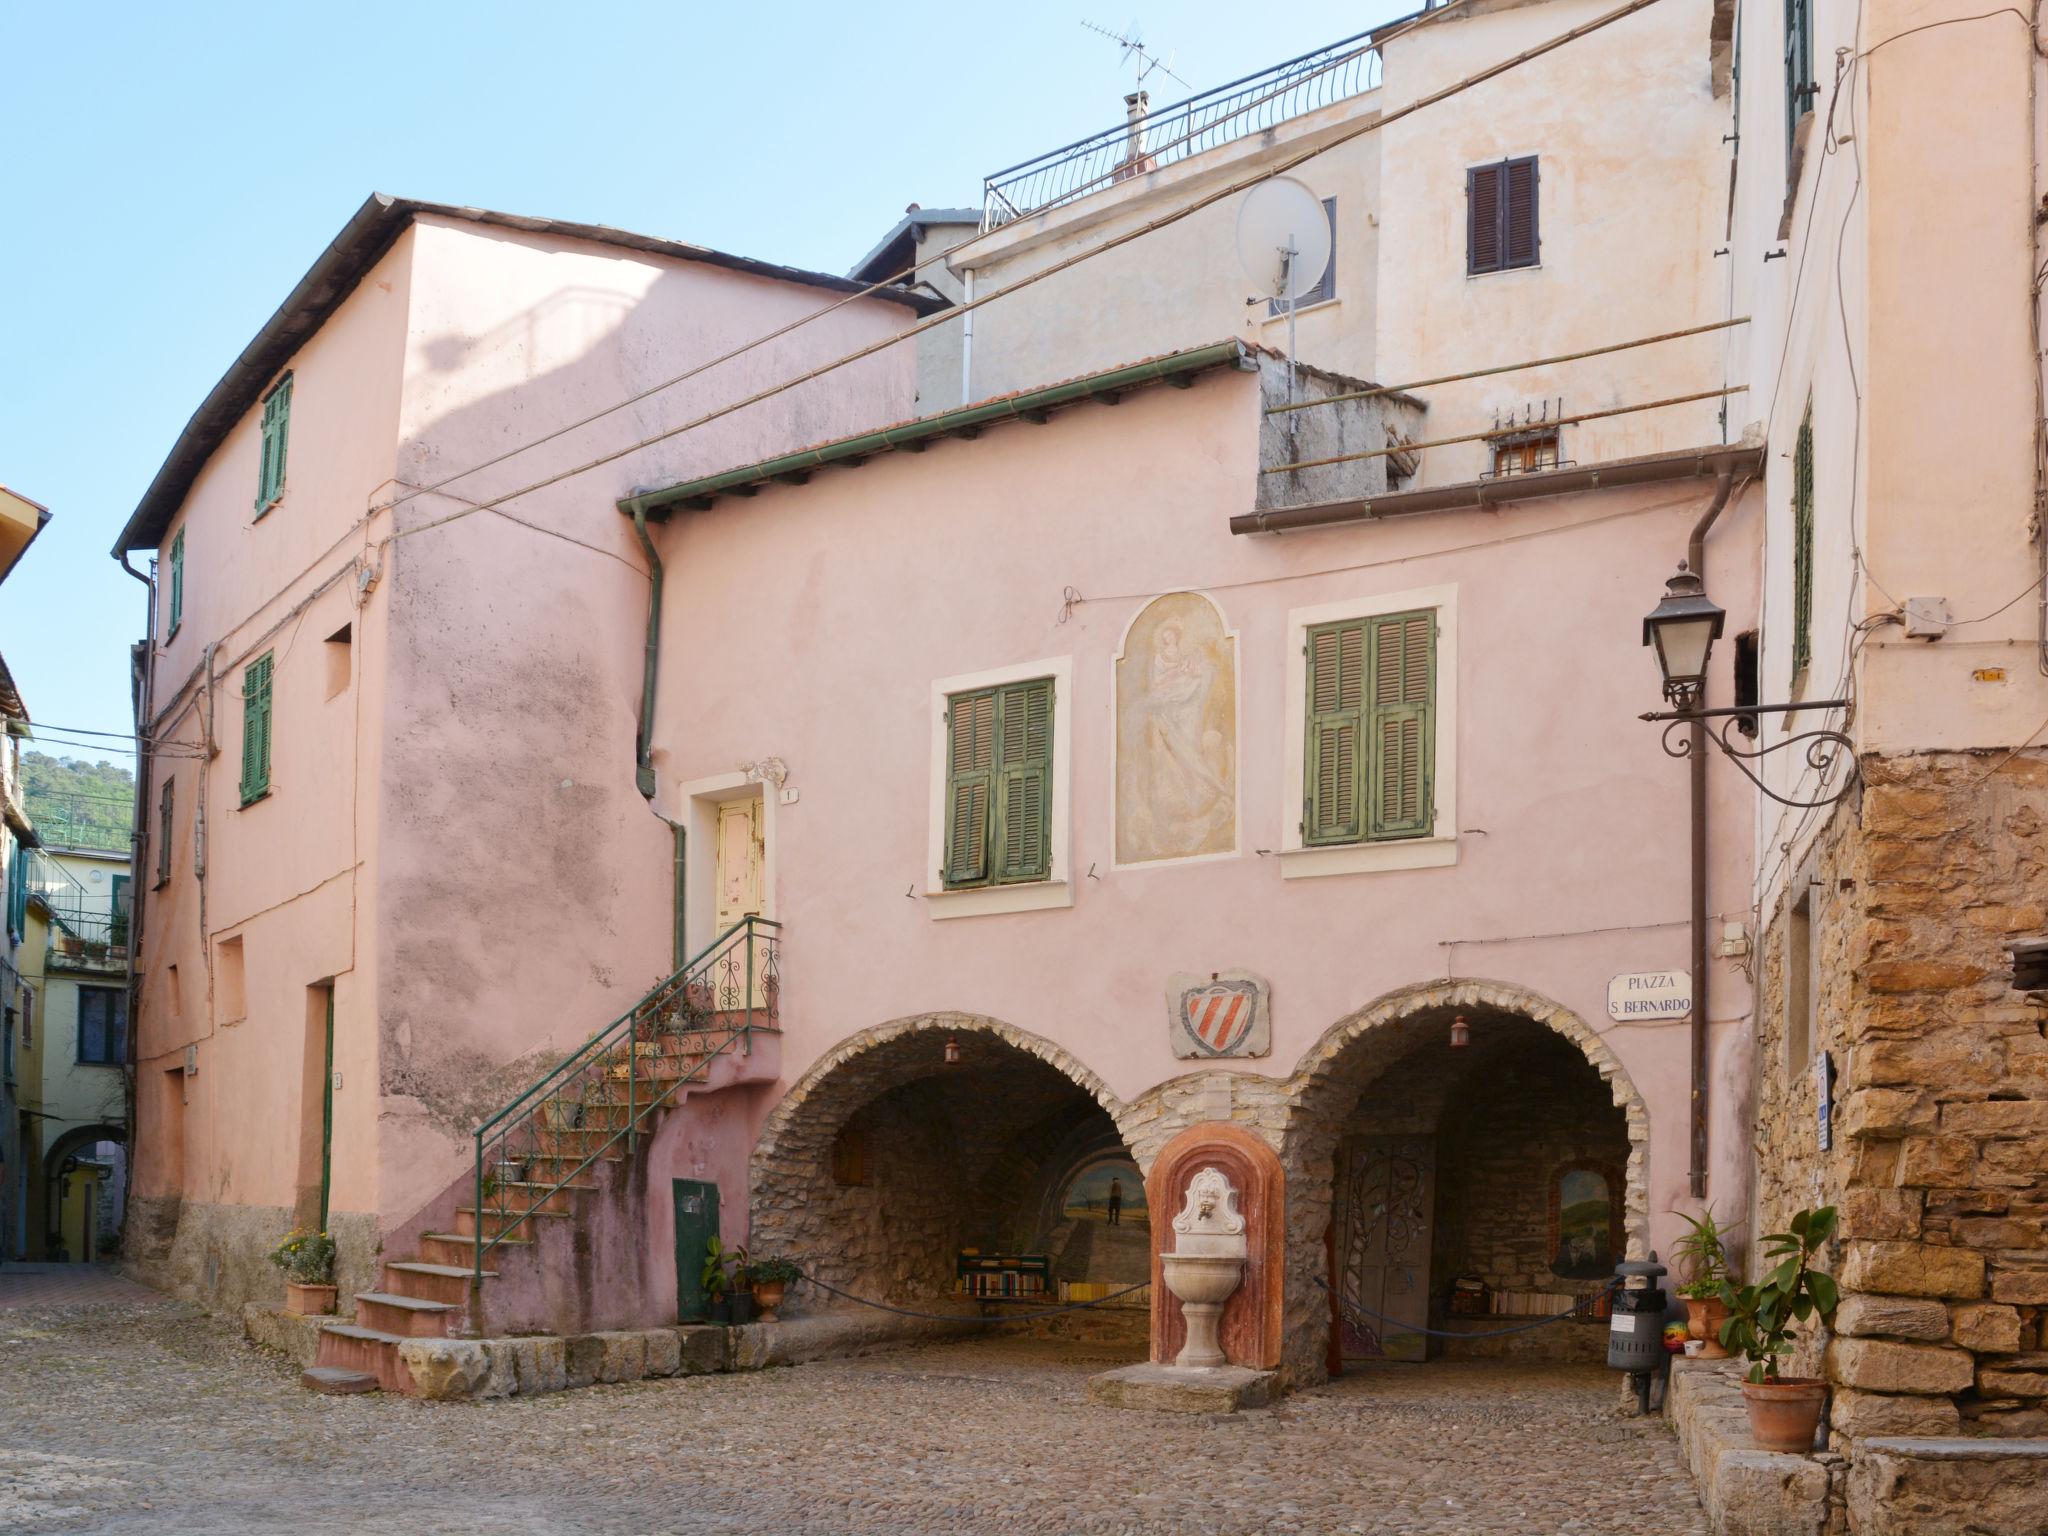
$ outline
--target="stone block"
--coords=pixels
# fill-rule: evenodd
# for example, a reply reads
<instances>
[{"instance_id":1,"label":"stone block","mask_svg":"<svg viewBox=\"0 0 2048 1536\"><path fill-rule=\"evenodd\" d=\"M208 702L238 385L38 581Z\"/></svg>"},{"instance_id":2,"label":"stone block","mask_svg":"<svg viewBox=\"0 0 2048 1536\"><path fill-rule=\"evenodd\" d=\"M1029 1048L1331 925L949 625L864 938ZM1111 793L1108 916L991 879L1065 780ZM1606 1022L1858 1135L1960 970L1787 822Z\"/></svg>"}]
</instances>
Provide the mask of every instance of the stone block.
<instances>
[{"instance_id":1,"label":"stone block","mask_svg":"<svg viewBox=\"0 0 2048 1536\"><path fill-rule=\"evenodd\" d=\"M1899 993L1923 991L1947 991L1973 984L1986 974L1983 967L1947 960L1924 959L1920 960L1893 960L1873 963L1864 968L1863 982L1874 992Z\"/></svg>"},{"instance_id":2,"label":"stone block","mask_svg":"<svg viewBox=\"0 0 2048 1536\"><path fill-rule=\"evenodd\" d=\"M1931 1096L1923 1092L1890 1088L1866 1088L1849 1093L1841 1104L1840 1133L1848 1139L1895 1139L1919 1133L1932 1133L1941 1124L1938 1108Z\"/></svg>"},{"instance_id":3,"label":"stone block","mask_svg":"<svg viewBox=\"0 0 2048 1536\"><path fill-rule=\"evenodd\" d=\"M2048 1246L2048 1234L2041 1220L2021 1217L1977 1217L1957 1220L1954 1229L1957 1240L1967 1246L1989 1249L2020 1250Z\"/></svg>"},{"instance_id":4,"label":"stone block","mask_svg":"<svg viewBox=\"0 0 2048 1536\"><path fill-rule=\"evenodd\" d=\"M502 1398L517 1394L518 1389L517 1368L517 1339L501 1339L487 1339L482 1341L486 1358L486 1376L475 1395L483 1399Z\"/></svg>"},{"instance_id":5,"label":"stone block","mask_svg":"<svg viewBox=\"0 0 2048 1536\"><path fill-rule=\"evenodd\" d=\"M2048 1412L2039 1407L1984 1412L1977 1417L1976 1424L1981 1429L2003 1437L2048 1437Z\"/></svg>"},{"instance_id":6,"label":"stone block","mask_svg":"<svg viewBox=\"0 0 2048 1536\"><path fill-rule=\"evenodd\" d=\"M1825 1358L1828 1380L1861 1391L1928 1395L1956 1392L1969 1388L1974 1378L1974 1359L1965 1351L1943 1346L1864 1338L1836 1338L1830 1342Z\"/></svg>"},{"instance_id":7,"label":"stone block","mask_svg":"<svg viewBox=\"0 0 2048 1536\"><path fill-rule=\"evenodd\" d=\"M1853 1293L1843 1298L1833 1325L1836 1334L1847 1337L1881 1336L1933 1342L1945 1341L1950 1337L1951 1319L1949 1308L1933 1298L1888 1296Z\"/></svg>"},{"instance_id":8,"label":"stone block","mask_svg":"<svg viewBox=\"0 0 2048 1536\"><path fill-rule=\"evenodd\" d=\"M643 1335L645 1347L645 1375L651 1378L661 1378L675 1375L680 1367L680 1346L675 1329L655 1329L646 1331Z\"/></svg>"},{"instance_id":9,"label":"stone block","mask_svg":"<svg viewBox=\"0 0 2048 1536\"><path fill-rule=\"evenodd\" d=\"M592 1385L601 1379L605 1353L603 1336L594 1334L571 1336L564 1339L565 1353L565 1384L569 1389Z\"/></svg>"},{"instance_id":10,"label":"stone block","mask_svg":"<svg viewBox=\"0 0 2048 1536\"><path fill-rule=\"evenodd\" d=\"M1860 1442L1848 1479L1846 1503L1850 1529L1862 1536L2037 1536L2048 1527L2048 1440L1915 1437L1880 1437Z\"/></svg>"},{"instance_id":11,"label":"stone block","mask_svg":"<svg viewBox=\"0 0 2048 1536\"><path fill-rule=\"evenodd\" d=\"M1714 1463L1713 1484L1708 1500L1719 1536L1824 1536L1828 1522L1829 1470L1809 1457L1751 1449L1730 1449L1721 1453Z\"/></svg>"},{"instance_id":12,"label":"stone block","mask_svg":"<svg viewBox=\"0 0 2048 1536\"><path fill-rule=\"evenodd\" d=\"M1833 1393L1829 1423L1838 1434L1857 1439L1883 1435L1950 1435L1960 1433L1961 1419L1954 1401L1946 1396L1891 1395L1838 1387Z\"/></svg>"},{"instance_id":13,"label":"stone block","mask_svg":"<svg viewBox=\"0 0 2048 1536\"><path fill-rule=\"evenodd\" d=\"M251 1342L280 1351L303 1368L311 1368L317 1357L320 1330L326 1318L306 1316L281 1309L270 1308L251 1302L244 1305L242 1315L245 1334Z\"/></svg>"},{"instance_id":14,"label":"stone block","mask_svg":"<svg viewBox=\"0 0 2048 1536\"><path fill-rule=\"evenodd\" d=\"M1962 1086L1990 1086L2001 1080L2005 1065L2004 1048L1995 1040L1986 1040L1981 1030L1968 1027L1950 1027L1909 1039L1878 1039L1856 1047L1853 1058L1853 1080L1874 1087L1932 1087L1949 1090Z\"/></svg>"},{"instance_id":15,"label":"stone block","mask_svg":"<svg viewBox=\"0 0 2048 1536\"><path fill-rule=\"evenodd\" d=\"M566 1342L561 1337L543 1336L512 1340L518 1394L525 1396L562 1391L566 1388Z\"/></svg>"},{"instance_id":16,"label":"stone block","mask_svg":"<svg viewBox=\"0 0 2048 1536\"><path fill-rule=\"evenodd\" d=\"M1845 1238L1916 1240L1921 1234L1923 1192L1917 1189L1884 1188L1880 1189L1851 1189L1842 1198L1840 1234Z\"/></svg>"},{"instance_id":17,"label":"stone block","mask_svg":"<svg viewBox=\"0 0 2048 1536\"><path fill-rule=\"evenodd\" d=\"M1277 1373L1232 1366L1213 1369L1185 1369L1147 1363L1091 1376L1088 1386L1089 1401L1106 1406L1192 1414L1225 1413L1263 1406L1277 1393Z\"/></svg>"},{"instance_id":18,"label":"stone block","mask_svg":"<svg viewBox=\"0 0 2048 1536\"><path fill-rule=\"evenodd\" d=\"M1966 921L1984 930L1998 934L2032 933L2048 926L2048 913L2039 905L2012 905L1987 904L1967 908L1963 914Z\"/></svg>"},{"instance_id":19,"label":"stone block","mask_svg":"<svg viewBox=\"0 0 2048 1536\"><path fill-rule=\"evenodd\" d=\"M2010 1354L2018 1352L2021 1346L2021 1326L2019 1314L2012 1306L1980 1303L1961 1305L1951 1309L1953 1343L1979 1353Z\"/></svg>"},{"instance_id":20,"label":"stone block","mask_svg":"<svg viewBox=\"0 0 2048 1536\"><path fill-rule=\"evenodd\" d=\"M1989 1136L2048 1136L2048 1100L1986 1100L1942 1105L1940 1127L1944 1133Z\"/></svg>"},{"instance_id":21,"label":"stone block","mask_svg":"<svg viewBox=\"0 0 2048 1536\"><path fill-rule=\"evenodd\" d=\"M1988 1366L1977 1371L1976 1382L1979 1393L1987 1398L2048 1399L2048 1371L2011 1370Z\"/></svg>"},{"instance_id":22,"label":"stone block","mask_svg":"<svg viewBox=\"0 0 2048 1536\"><path fill-rule=\"evenodd\" d=\"M1992 1298L1999 1302L2017 1305L2048 1305L2048 1271L2002 1271L1993 1275L1991 1287Z\"/></svg>"},{"instance_id":23,"label":"stone block","mask_svg":"<svg viewBox=\"0 0 2048 1536\"><path fill-rule=\"evenodd\" d=\"M646 1343L644 1335L638 1331L609 1331L590 1336L602 1341L602 1352L598 1367L597 1380L606 1384L641 1380L645 1373Z\"/></svg>"},{"instance_id":24,"label":"stone block","mask_svg":"<svg viewBox=\"0 0 2048 1536\"><path fill-rule=\"evenodd\" d=\"M774 1345L780 1324L748 1324L729 1328L727 1369L734 1371L762 1370L773 1363Z\"/></svg>"},{"instance_id":25,"label":"stone block","mask_svg":"<svg viewBox=\"0 0 2048 1536\"><path fill-rule=\"evenodd\" d=\"M1896 1295L1978 1299L1984 1293L1984 1259L1968 1250L1894 1241L1850 1241L1840 1281L1844 1290Z\"/></svg>"},{"instance_id":26,"label":"stone block","mask_svg":"<svg viewBox=\"0 0 2048 1536\"><path fill-rule=\"evenodd\" d=\"M728 1353L727 1329L711 1325L686 1325L676 1329L679 1345L678 1373L688 1375L721 1372L727 1369Z\"/></svg>"},{"instance_id":27,"label":"stone block","mask_svg":"<svg viewBox=\"0 0 2048 1536\"><path fill-rule=\"evenodd\" d=\"M428 1401L458 1401L476 1397L489 1377L489 1361L481 1341L423 1338L405 1340L398 1345L399 1358L412 1377L415 1395Z\"/></svg>"}]
</instances>

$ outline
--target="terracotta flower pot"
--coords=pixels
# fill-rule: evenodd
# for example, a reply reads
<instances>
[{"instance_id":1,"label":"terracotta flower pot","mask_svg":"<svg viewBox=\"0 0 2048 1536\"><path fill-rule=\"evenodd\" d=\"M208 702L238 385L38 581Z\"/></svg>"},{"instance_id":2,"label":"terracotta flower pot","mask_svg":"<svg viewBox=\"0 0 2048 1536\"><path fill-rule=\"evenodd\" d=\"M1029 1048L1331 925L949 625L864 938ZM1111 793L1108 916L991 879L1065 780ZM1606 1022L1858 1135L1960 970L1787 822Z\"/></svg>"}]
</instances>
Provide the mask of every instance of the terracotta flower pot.
<instances>
[{"instance_id":1,"label":"terracotta flower pot","mask_svg":"<svg viewBox=\"0 0 2048 1536\"><path fill-rule=\"evenodd\" d=\"M1728 1316L1727 1304L1717 1297L1707 1298L1685 1298L1688 1314L1688 1331L1692 1338L1702 1341L1702 1347L1697 1351L1687 1351L1696 1358L1718 1359L1727 1358L1730 1352L1719 1343L1719 1331Z\"/></svg>"},{"instance_id":2,"label":"terracotta flower pot","mask_svg":"<svg viewBox=\"0 0 2048 1536\"><path fill-rule=\"evenodd\" d=\"M777 1310L783 1304L787 1281L756 1281L753 1292L759 1322L778 1322Z\"/></svg>"},{"instance_id":3,"label":"terracotta flower pot","mask_svg":"<svg viewBox=\"0 0 2048 1536\"><path fill-rule=\"evenodd\" d=\"M1752 1437L1759 1449L1802 1454L1811 1453L1828 1388L1821 1379L1783 1377L1763 1383L1742 1382L1742 1390L1748 1411Z\"/></svg>"},{"instance_id":4,"label":"terracotta flower pot","mask_svg":"<svg viewBox=\"0 0 2048 1536\"><path fill-rule=\"evenodd\" d=\"M314 1316L332 1313L335 1309L339 1289L333 1284L312 1284L286 1280L287 1308L292 1313L303 1316Z\"/></svg>"}]
</instances>

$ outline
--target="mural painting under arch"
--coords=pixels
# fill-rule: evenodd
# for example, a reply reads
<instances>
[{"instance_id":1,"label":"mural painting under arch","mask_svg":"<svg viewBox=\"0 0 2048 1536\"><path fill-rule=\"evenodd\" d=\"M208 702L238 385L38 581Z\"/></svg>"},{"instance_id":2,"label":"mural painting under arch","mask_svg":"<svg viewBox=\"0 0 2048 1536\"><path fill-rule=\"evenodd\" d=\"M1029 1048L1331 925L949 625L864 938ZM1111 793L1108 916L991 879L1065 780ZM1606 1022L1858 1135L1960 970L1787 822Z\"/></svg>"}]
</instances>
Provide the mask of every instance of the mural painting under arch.
<instances>
[{"instance_id":1,"label":"mural painting under arch","mask_svg":"<svg viewBox=\"0 0 2048 1536\"><path fill-rule=\"evenodd\" d=\"M1159 597L1145 607L1131 625L1117 663L1116 862L1126 864L1233 853L1237 848L1236 647L1215 605L1198 593L1178 592Z\"/></svg>"}]
</instances>

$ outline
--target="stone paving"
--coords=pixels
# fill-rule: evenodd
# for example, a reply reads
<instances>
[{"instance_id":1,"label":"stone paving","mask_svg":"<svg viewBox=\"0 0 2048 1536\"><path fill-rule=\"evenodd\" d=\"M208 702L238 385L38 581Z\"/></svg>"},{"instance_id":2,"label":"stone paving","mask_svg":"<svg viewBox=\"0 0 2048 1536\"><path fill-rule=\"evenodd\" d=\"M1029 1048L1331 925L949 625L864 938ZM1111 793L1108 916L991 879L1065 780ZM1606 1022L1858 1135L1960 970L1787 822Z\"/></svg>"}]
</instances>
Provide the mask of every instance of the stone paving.
<instances>
[{"instance_id":1,"label":"stone paving","mask_svg":"<svg viewBox=\"0 0 2048 1536\"><path fill-rule=\"evenodd\" d=\"M930 1345L764 1372L651 1381L522 1399L440 1405L381 1395L329 1399L302 1391L288 1362L244 1343L230 1322L161 1301L16 1307L0 1315L0 1531L387 1536L604 1536L1032 1532L1143 1536L1355 1532L1696 1536L1707 1529L1664 1422L1615 1419L1616 1379L1603 1369L1487 1363L1376 1368L1257 1412L1212 1419L1123 1411L1088 1404L1086 1377L1133 1356L1096 1345L1015 1340Z\"/></svg>"},{"instance_id":2,"label":"stone paving","mask_svg":"<svg viewBox=\"0 0 2048 1536\"><path fill-rule=\"evenodd\" d=\"M110 1267L86 1264L32 1263L0 1263L0 1308L27 1306L154 1300L157 1293L123 1277Z\"/></svg>"}]
</instances>

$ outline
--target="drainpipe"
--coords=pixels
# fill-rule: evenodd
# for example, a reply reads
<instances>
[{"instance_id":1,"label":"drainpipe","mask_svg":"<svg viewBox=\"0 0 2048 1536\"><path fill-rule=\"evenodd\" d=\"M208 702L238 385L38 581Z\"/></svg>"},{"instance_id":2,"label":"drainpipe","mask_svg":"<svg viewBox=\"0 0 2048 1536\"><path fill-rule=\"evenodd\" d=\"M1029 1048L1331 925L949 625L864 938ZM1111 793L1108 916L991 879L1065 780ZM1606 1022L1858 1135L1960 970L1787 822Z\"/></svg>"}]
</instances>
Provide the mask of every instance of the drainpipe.
<instances>
[{"instance_id":1,"label":"drainpipe","mask_svg":"<svg viewBox=\"0 0 2048 1536\"><path fill-rule=\"evenodd\" d=\"M1690 1034L1690 1194L1703 1199L1707 1191L1709 1144L1707 1105L1709 1057L1708 1009L1709 1005L1707 864L1708 860L1706 756L1707 741L1704 717L1695 717L1689 728L1689 752L1691 819L1691 938L1693 993ZM1732 474L1725 470L1718 475L1713 499L1689 534L1687 568L1704 579L1702 566L1706 535L1726 505L1731 492ZM1705 708L1704 692L1695 708Z\"/></svg>"},{"instance_id":2,"label":"drainpipe","mask_svg":"<svg viewBox=\"0 0 2048 1536\"><path fill-rule=\"evenodd\" d=\"M962 392L961 405L965 406L973 400L971 381L975 310L971 307L974 301L975 273L971 266L962 270L965 303L969 306L963 316L961 375Z\"/></svg>"},{"instance_id":3,"label":"drainpipe","mask_svg":"<svg viewBox=\"0 0 2048 1536\"><path fill-rule=\"evenodd\" d=\"M148 788L150 783L151 745L148 734L153 689L154 639L157 616L157 588L153 577L131 567L124 550L116 559L123 570L146 587L146 635L133 651L136 670L131 681L131 700L135 716L136 754L135 794L131 840L130 903L126 976L128 1022L123 1076L127 1134L125 1150L126 1165L120 1219L124 1232L137 1170L137 1102L136 1063L140 1016L138 960L143 931L145 870L149 849Z\"/></svg>"},{"instance_id":4,"label":"drainpipe","mask_svg":"<svg viewBox=\"0 0 2048 1536\"><path fill-rule=\"evenodd\" d=\"M649 563L651 576L650 610L645 645L643 688L637 740L636 783L639 792L651 802L656 794L655 775L651 765L651 728L653 719L660 634L660 621L663 586L663 567L647 530L644 510L637 505L631 510L635 530Z\"/></svg>"}]
</instances>

